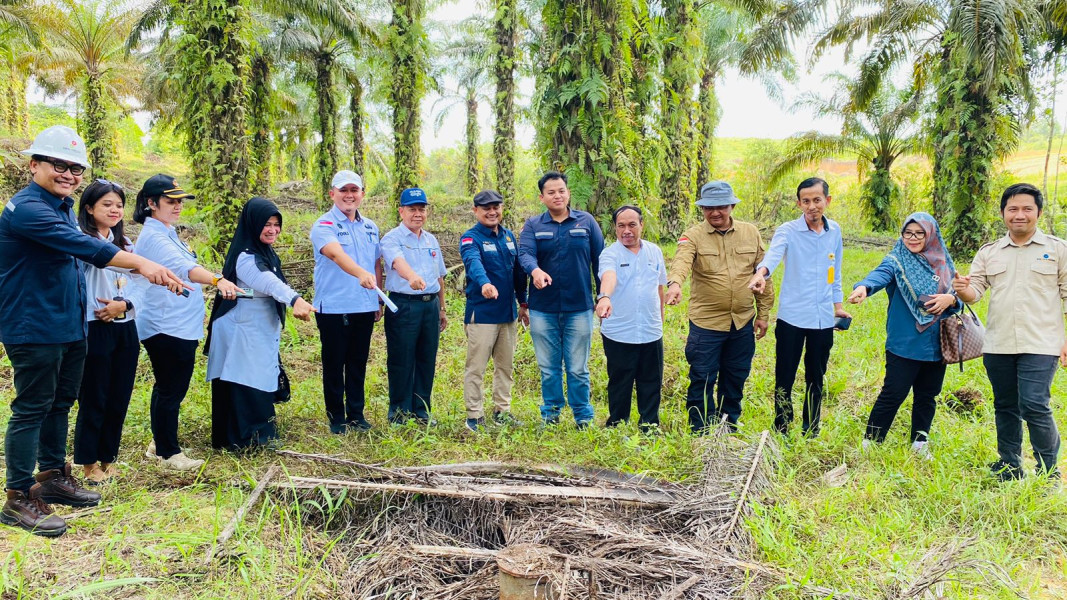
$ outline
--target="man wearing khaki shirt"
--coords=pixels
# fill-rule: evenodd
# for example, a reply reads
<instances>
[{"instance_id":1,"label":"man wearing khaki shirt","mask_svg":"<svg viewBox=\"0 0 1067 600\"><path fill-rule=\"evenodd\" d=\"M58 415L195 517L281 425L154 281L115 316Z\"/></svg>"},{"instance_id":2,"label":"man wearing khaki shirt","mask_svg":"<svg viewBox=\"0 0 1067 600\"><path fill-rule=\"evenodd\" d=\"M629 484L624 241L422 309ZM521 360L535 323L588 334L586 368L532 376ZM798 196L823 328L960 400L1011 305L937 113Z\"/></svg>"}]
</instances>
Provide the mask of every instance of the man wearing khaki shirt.
<instances>
[{"instance_id":1,"label":"man wearing khaki shirt","mask_svg":"<svg viewBox=\"0 0 1067 600\"><path fill-rule=\"evenodd\" d=\"M987 325L983 348L984 362L993 392L999 459L990 466L994 475L1003 481L1022 478L1022 421L1026 420L1037 465L1037 473L1058 481L1057 459L1060 439L1050 406L1050 388L1058 363L1067 367L1067 337L1064 333L1063 301L1067 298L1067 245L1062 240L1042 233L1036 227L1044 204L1041 192L1031 184L1016 184L1007 188L1001 197L1001 213L1009 235L982 247L974 258L969 276L956 275L952 286L961 299L970 304L978 301L986 290L990 291Z\"/></svg>"},{"instance_id":2,"label":"man wearing khaki shirt","mask_svg":"<svg viewBox=\"0 0 1067 600\"><path fill-rule=\"evenodd\" d=\"M763 242L755 225L734 220L730 214L738 201L728 183L715 180L704 185L696 204L703 210L704 222L689 228L679 240L678 248L669 272L666 305L676 305L681 299L681 282L692 272L692 282L688 315L690 322L685 354L690 366L687 408L691 429L695 434L708 431L708 408L714 408L717 421L725 417L731 429L735 429L740 415L744 384L749 374L757 340L767 333L767 318L774 301L773 286L767 285L763 292L754 295L747 285L764 254ZM719 382L716 400L712 397L717 377Z\"/></svg>"}]
</instances>

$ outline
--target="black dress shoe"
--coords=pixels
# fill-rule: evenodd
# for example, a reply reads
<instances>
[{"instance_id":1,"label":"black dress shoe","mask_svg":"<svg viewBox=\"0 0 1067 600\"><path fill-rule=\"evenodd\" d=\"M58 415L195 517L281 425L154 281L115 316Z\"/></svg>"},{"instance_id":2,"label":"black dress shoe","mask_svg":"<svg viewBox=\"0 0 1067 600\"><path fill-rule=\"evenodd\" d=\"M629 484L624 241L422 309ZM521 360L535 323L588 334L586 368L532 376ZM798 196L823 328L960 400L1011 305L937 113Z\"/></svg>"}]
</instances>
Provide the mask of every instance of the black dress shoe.
<instances>
[{"instance_id":1,"label":"black dress shoe","mask_svg":"<svg viewBox=\"0 0 1067 600\"><path fill-rule=\"evenodd\" d=\"M351 421L346 424L349 430L367 431L371 430L373 427L371 423L364 419L360 419L358 420Z\"/></svg>"},{"instance_id":2,"label":"black dress shoe","mask_svg":"<svg viewBox=\"0 0 1067 600\"><path fill-rule=\"evenodd\" d=\"M21 528L34 534L46 537L57 537L63 535L68 527L65 520L54 514L50 506L41 499L41 484L37 483L32 486L28 492L13 490L6 490L7 499L0 512L0 522L12 526Z\"/></svg>"},{"instance_id":3,"label":"black dress shoe","mask_svg":"<svg viewBox=\"0 0 1067 600\"><path fill-rule=\"evenodd\" d=\"M40 486L40 499L47 503L60 504L75 507L91 507L99 504L101 497L100 493L83 488L72 474L70 463L66 463L63 469L53 469L38 473L35 477Z\"/></svg>"}]
</instances>

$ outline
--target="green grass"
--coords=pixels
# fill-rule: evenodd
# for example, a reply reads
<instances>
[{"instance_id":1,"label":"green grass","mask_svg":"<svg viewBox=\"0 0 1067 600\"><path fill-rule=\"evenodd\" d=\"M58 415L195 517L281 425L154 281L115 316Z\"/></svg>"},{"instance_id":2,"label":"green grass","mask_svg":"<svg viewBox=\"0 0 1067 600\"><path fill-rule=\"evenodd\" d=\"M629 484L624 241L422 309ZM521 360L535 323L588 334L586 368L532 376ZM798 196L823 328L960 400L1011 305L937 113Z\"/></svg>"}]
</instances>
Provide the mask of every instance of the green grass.
<instances>
[{"instance_id":1,"label":"green grass","mask_svg":"<svg viewBox=\"0 0 1067 600\"><path fill-rule=\"evenodd\" d=\"M975 415L961 416L940 406L932 436L936 460L929 463L914 459L907 448L908 402L883 447L865 456L858 449L863 426L883 374L885 294L851 309L856 319L850 331L837 334L828 374L823 433L817 440L784 439L770 490L744 524L756 543L756 557L793 575L796 583L815 583L869 597L906 586L920 574L919 562L928 550L955 538L977 538L965 557L985 560L1005 570L1028 597L1063 597L1066 589L1067 494L1048 495L1035 479L999 486L987 476L984 465L995 457L990 391L980 362L948 370L945 391L968 385L981 389L988 399ZM106 509L73 520L70 532L54 542L0 528L0 598L82 597L221 598L334 597L338 592L332 534L316 525L334 513L335 498L293 505L280 498L256 506L213 568L199 564L206 550L274 456L210 453L209 393L202 358L182 413L181 440L193 455L210 459L201 474L182 475L163 472L142 456L149 438L146 364L142 369L123 437L123 479L102 489ZM521 335L516 358L515 413L528 424L520 429L470 436L463 429L462 377L465 346L461 325L462 297L449 291L450 324L441 341L433 410L442 425L430 430L384 427L386 406L385 347L381 326L376 328L367 383L369 418L379 426L368 435L331 436L325 423L318 369L319 351L314 324L290 322L282 354L294 381L294 400L278 410L281 436L289 450L334 454L363 462L403 465L487 459L605 466L681 480L693 474L696 461L683 410L687 368L683 354L686 320L684 306L667 309L663 411L664 437L644 441L634 427L578 432L571 425L538 432L539 378L528 333ZM740 437L752 443L772 422L773 332L760 342L746 392ZM1015 598L1013 590L972 570L943 587L944 598ZM606 414L604 358L597 338L591 358L593 401L601 422ZM882 253L846 250L844 281L855 282L880 260ZM848 464L848 479L841 488L824 485L821 475L843 462ZM294 473L329 476L331 468L286 460ZM1065 379L1061 374L1054 383L1055 413L1062 424ZM794 585L773 592L778 599L799 597ZM0 422L7 417L11 391L8 383L0 410Z\"/></svg>"}]
</instances>

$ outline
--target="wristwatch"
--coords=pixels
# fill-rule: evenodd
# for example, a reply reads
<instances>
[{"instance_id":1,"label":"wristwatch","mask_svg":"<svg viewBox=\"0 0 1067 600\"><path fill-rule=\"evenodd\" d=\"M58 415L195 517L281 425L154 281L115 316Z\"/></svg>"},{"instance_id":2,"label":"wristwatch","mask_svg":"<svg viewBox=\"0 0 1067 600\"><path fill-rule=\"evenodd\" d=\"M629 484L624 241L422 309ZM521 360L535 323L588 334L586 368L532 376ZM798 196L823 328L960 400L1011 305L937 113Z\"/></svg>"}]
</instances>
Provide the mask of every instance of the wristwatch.
<instances>
[{"instance_id":1,"label":"wristwatch","mask_svg":"<svg viewBox=\"0 0 1067 600\"><path fill-rule=\"evenodd\" d=\"M213 286L217 286L218 282L224 278L222 274L220 273L216 273L212 275L212 279L211 284Z\"/></svg>"},{"instance_id":2,"label":"wristwatch","mask_svg":"<svg viewBox=\"0 0 1067 600\"><path fill-rule=\"evenodd\" d=\"M598 304L600 300L605 299L605 298L610 300L612 296L605 294L599 294L597 297L596 301Z\"/></svg>"}]
</instances>

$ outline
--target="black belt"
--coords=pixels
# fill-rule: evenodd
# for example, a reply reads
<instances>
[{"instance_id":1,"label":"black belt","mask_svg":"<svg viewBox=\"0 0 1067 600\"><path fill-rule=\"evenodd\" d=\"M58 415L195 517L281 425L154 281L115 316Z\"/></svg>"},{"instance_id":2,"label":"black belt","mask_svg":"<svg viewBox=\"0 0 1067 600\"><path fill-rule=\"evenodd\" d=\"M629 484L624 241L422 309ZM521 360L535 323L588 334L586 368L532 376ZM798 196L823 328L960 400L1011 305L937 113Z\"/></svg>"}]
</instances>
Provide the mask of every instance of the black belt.
<instances>
[{"instance_id":1,"label":"black belt","mask_svg":"<svg viewBox=\"0 0 1067 600\"><path fill-rule=\"evenodd\" d=\"M417 302L429 302L438 298L438 294L435 293L431 294L406 294L398 292L389 292L389 297L394 300Z\"/></svg>"}]
</instances>

